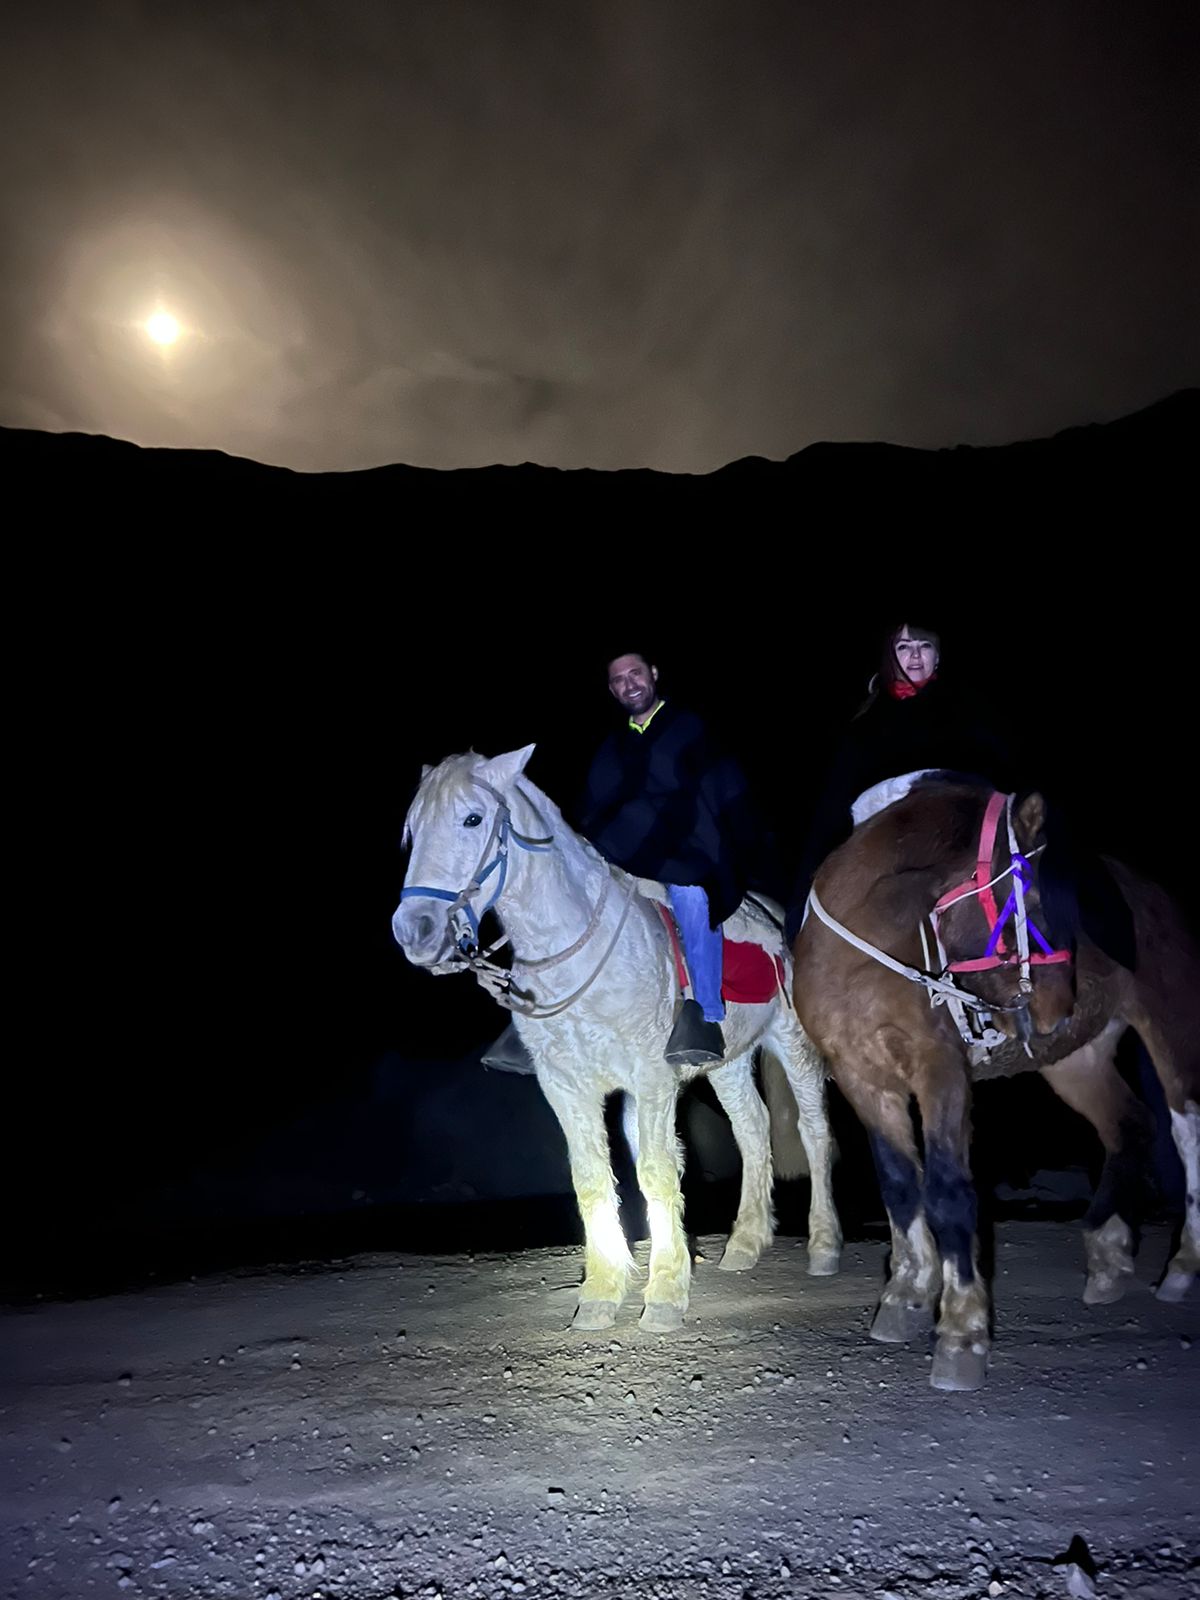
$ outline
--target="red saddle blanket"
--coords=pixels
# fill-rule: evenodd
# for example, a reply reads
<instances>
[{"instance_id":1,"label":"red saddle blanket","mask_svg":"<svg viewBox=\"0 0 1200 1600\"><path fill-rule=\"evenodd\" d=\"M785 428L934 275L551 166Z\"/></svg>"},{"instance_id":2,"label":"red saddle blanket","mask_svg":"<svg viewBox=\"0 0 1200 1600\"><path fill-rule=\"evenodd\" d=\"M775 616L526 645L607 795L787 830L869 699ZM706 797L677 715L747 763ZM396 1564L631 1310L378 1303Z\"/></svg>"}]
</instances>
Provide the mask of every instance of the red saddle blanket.
<instances>
[{"instance_id":1,"label":"red saddle blanket","mask_svg":"<svg viewBox=\"0 0 1200 1600\"><path fill-rule=\"evenodd\" d=\"M748 942L738 942L725 938L723 944L722 996L726 1002L745 1004L769 1003L784 986L785 973L782 959L779 955L772 956L758 945ZM674 919L666 907L659 904L658 909L671 941L677 975L681 990L690 986L681 942Z\"/></svg>"}]
</instances>

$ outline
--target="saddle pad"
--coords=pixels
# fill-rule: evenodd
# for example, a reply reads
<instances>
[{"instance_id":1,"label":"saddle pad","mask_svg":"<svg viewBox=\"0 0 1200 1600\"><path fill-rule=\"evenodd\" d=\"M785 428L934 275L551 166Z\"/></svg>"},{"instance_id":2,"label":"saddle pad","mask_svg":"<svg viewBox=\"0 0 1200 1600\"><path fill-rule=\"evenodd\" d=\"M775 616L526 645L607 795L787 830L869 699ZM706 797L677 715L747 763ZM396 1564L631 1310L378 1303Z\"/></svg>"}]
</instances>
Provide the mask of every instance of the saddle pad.
<instances>
[{"instance_id":1,"label":"saddle pad","mask_svg":"<svg viewBox=\"0 0 1200 1600\"><path fill-rule=\"evenodd\" d=\"M725 939L723 944L722 997L726 1002L742 1004L768 1004L784 986L785 974L782 959L777 955L773 956L756 944ZM681 988L690 987L681 943L674 919L665 907L659 904L658 909L671 940L678 980Z\"/></svg>"}]
</instances>

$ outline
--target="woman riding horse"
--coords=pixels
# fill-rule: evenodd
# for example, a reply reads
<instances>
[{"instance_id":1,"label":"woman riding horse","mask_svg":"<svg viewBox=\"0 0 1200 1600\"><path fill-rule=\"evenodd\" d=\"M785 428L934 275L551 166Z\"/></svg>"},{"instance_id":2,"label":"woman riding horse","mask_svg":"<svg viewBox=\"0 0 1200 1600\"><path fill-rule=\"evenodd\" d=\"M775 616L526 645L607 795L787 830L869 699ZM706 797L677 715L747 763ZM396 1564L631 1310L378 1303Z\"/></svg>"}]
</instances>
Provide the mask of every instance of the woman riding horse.
<instances>
[{"instance_id":1,"label":"woman riding horse","mask_svg":"<svg viewBox=\"0 0 1200 1600\"><path fill-rule=\"evenodd\" d=\"M938 633L922 625L901 623L888 629L883 639L879 667L870 684L869 697L854 718L838 750L808 832L788 919L789 940L797 934L813 877L824 859L848 837L856 821L855 804L881 786L918 772L946 771L984 781L1008 793L1019 786L1017 764L1006 742L985 721L954 683L941 675L941 643ZM882 792L873 798L887 803Z\"/></svg>"},{"instance_id":2,"label":"woman riding horse","mask_svg":"<svg viewBox=\"0 0 1200 1600\"><path fill-rule=\"evenodd\" d=\"M938 1388L973 1387L981 1381L987 1348L987 1305L975 1262L975 1199L969 1172L970 1083L976 1078L1038 1068L1061 1099L1091 1120L1107 1149L1107 1166L1087 1219L1089 1302L1115 1299L1132 1268L1128 1219L1146 1133L1146 1115L1112 1064L1118 1041L1129 1025L1138 1030L1163 1084L1185 1167L1194 1140L1196 1067L1189 999L1195 987L1195 956L1167 899L1121 868L1119 883L1101 857L1065 846L1060 814L1049 820L1040 793L1013 800L1012 761L998 739L959 712L940 682L938 637L927 629L904 625L889 634L875 694L849 731L812 831L792 924L811 911L794 943L796 1011L868 1130L893 1233L892 1275L872 1329L876 1339L901 1340L926 1326L939 1288L945 1287L933 1381ZM1196 1229L1191 1223L1161 1292L1177 1298L1196 1268ZM967 1026L957 1017L983 1000L995 1011L994 1022Z\"/></svg>"}]
</instances>

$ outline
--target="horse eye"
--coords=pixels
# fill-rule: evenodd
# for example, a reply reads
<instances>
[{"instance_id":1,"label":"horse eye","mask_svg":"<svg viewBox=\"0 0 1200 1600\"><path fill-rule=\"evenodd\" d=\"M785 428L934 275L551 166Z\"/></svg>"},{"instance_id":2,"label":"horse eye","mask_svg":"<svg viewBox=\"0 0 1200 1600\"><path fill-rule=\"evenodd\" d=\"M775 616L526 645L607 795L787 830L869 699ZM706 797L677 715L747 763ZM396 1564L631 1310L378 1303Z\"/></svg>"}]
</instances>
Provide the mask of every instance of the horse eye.
<instances>
[{"instance_id":1,"label":"horse eye","mask_svg":"<svg viewBox=\"0 0 1200 1600\"><path fill-rule=\"evenodd\" d=\"M481 824L483 819L481 815L473 812L466 817L463 824L464 827L471 828L477 827Z\"/></svg>"}]
</instances>

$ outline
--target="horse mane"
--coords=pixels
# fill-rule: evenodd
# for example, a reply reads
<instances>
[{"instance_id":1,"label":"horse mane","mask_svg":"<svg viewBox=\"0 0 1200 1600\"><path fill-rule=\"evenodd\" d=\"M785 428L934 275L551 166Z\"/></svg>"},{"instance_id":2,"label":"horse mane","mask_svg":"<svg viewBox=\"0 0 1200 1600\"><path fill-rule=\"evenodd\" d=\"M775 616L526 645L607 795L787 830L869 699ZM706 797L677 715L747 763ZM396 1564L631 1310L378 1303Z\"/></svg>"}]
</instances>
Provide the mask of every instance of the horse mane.
<instances>
[{"instance_id":1,"label":"horse mane","mask_svg":"<svg viewBox=\"0 0 1200 1600\"><path fill-rule=\"evenodd\" d=\"M1137 945L1133 913L1109 866L1096 849L1086 842L1061 808L1048 804L1044 832L1045 845L1039 862L1038 881L1043 913L1053 942L1076 944L1082 934L1119 965L1132 972L1136 967Z\"/></svg>"}]
</instances>

